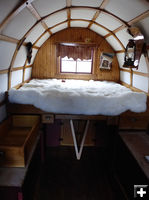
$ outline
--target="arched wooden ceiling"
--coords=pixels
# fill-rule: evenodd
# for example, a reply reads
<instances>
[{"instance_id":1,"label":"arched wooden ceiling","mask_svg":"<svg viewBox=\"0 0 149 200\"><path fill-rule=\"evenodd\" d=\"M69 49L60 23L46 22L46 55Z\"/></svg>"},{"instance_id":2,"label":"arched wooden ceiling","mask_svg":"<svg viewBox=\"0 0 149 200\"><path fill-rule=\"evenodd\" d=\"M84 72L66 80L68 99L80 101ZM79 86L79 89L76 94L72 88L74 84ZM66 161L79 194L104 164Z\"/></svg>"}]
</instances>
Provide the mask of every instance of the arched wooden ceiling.
<instances>
[{"instance_id":1,"label":"arched wooden ceiling","mask_svg":"<svg viewBox=\"0 0 149 200\"><path fill-rule=\"evenodd\" d=\"M0 40L5 41L16 44L15 50L12 54L12 58L8 68L4 66L3 71L7 70L9 74L9 79L11 79L11 73L13 69L17 59L18 55L21 50L25 46L27 42L31 41L34 45L34 55L43 43L53 34L63 29L71 27L82 27L90 29L96 32L104 37L108 41L117 54L123 52L128 41L132 37L126 32L128 26L136 25L140 27L146 37L146 41L149 42L149 31L147 27L149 24L149 2L146 0L94 0L91 1L89 0L54 0L21 0L21 4L19 0L0 0ZM26 59L23 64L23 71L28 64ZM11 86L9 84L9 89ZM24 74L23 79L24 81Z\"/></svg>"}]
</instances>

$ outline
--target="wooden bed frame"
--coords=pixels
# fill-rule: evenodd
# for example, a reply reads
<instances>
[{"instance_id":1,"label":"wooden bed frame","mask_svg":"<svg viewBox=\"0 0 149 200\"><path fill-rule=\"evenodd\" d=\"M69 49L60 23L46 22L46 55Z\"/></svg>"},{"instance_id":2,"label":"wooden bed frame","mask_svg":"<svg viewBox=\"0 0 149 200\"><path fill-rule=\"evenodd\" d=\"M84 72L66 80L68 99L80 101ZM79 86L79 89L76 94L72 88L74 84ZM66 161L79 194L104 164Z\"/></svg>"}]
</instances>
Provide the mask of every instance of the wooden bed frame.
<instances>
[{"instance_id":1,"label":"wooden bed frame","mask_svg":"<svg viewBox=\"0 0 149 200\"><path fill-rule=\"evenodd\" d=\"M144 129L148 129L149 127L149 101L147 101L147 108L146 112L139 113L135 113L130 111L127 111L117 116L94 115L84 115L68 114L50 113L43 111L40 109L33 106L34 105L16 104L8 102L6 108L7 106L7 110L8 114L33 114L40 115L41 117L41 122L44 123L54 123L54 120L58 119L79 120L107 120L107 123L113 125L118 125L120 129Z\"/></svg>"},{"instance_id":2,"label":"wooden bed frame","mask_svg":"<svg viewBox=\"0 0 149 200\"><path fill-rule=\"evenodd\" d=\"M149 136L149 135L145 133L149 133L149 103L147 103L147 111L142 113L136 113L128 111L121 114L117 116L92 115L80 115L60 114L48 113L41 110L31 105L25 105L8 103L7 106L7 110L9 114L33 114L40 115L41 117L41 122L44 123L54 123L54 120L58 119L61 120L65 119L70 121L70 125L76 154L76 158L79 160L81 156L83 149L84 143L88 128L90 120L103 120L107 121L107 125L113 125L118 127L118 133L132 154L133 156L136 160L148 179L149 179L149 166L146 162L144 158L144 151L148 156L148 146L147 144ZM87 121L80 147L81 148L78 148L73 122L73 120L85 120ZM127 135L128 139L123 136ZM134 135L136 138L136 134L137 136L136 140L135 138L134 140ZM140 148L141 145L141 150ZM136 142L137 139L137 143Z\"/></svg>"}]
</instances>

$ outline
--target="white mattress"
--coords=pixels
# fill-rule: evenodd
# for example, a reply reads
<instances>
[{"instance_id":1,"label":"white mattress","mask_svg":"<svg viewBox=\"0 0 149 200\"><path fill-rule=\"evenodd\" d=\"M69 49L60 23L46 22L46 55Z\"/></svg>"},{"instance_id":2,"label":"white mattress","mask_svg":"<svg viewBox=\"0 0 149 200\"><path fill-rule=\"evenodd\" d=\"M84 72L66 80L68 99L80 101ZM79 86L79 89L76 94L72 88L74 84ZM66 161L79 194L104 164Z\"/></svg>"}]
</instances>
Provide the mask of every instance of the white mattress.
<instances>
[{"instance_id":1,"label":"white mattress","mask_svg":"<svg viewBox=\"0 0 149 200\"><path fill-rule=\"evenodd\" d=\"M97 81L89 80L91 81L75 80L65 80L65 83L61 80L53 79L46 79L42 80L34 79L27 83L19 89L11 89L9 92L9 101L12 103L26 104L30 104L44 111L52 113L76 114L93 115L99 115L97 114L113 116L118 115L128 110L135 112L144 112L146 109L146 102L147 98L146 94L138 92L133 92L129 89L119 84L113 82L101 81Z\"/></svg>"}]
</instances>

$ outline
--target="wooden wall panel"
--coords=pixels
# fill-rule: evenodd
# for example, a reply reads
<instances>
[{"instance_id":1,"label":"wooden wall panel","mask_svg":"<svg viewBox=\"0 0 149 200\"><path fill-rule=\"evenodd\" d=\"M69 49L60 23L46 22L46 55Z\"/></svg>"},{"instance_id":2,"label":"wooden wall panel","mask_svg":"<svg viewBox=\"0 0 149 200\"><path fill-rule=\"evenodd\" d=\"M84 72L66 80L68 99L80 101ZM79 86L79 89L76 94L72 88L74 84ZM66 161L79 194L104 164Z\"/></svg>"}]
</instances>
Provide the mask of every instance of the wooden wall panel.
<instances>
[{"instance_id":1,"label":"wooden wall panel","mask_svg":"<svg viewBox=\"0 0 149 200\"><path fill-rule=\"evenodd\" d=\"M119 82L119 69L118 62L116 56L114 56L114 59L112 65L112 69L109 71L105 70L101 70L99 69L100 57L101 52L108 52L113 53L114 51L111 47L103 37L88 29L82 28L69 28L64 30L63 30L55 34L45 42L38 52L38 53L34 62L33 66L32 77L35 78L67 78L82 79L86 80L90 79L99 80L109 80ZM66 42L73 43L73 42L80 43L85 43L85 38L89 38L91 42L92 43L97 45L94 56L93 70L93 74L91 75L83 75L64 74L60 74L58 68L58 63L56 55L56 43L62 42Z\"/></svg>"}]
</instances>

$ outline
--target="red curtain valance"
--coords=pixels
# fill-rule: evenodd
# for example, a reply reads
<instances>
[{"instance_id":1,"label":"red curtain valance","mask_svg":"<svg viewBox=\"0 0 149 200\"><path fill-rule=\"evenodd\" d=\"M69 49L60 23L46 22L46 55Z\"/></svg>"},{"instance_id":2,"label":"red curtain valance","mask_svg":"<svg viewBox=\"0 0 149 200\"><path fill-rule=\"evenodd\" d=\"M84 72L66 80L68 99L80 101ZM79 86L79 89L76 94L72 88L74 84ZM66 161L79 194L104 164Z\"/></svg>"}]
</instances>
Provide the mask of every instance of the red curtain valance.
<instances>
[{"instance_id":1,"label":"red curtain valance","mask_svg":"<svg viewBox=\"0 0 149 200\"><path fill-rule=\"evenodd\" d=\"M74 46L66 45L58 44L57 51L58 49L58 56L62 57L63 58L67 56L69 58L73 58L74 60L79 59L83 60L84 59L89 60L87 59L91 59L93 47L89 46L82 45L80 46L81 45Z\"/></svg>"}]
</instances>

